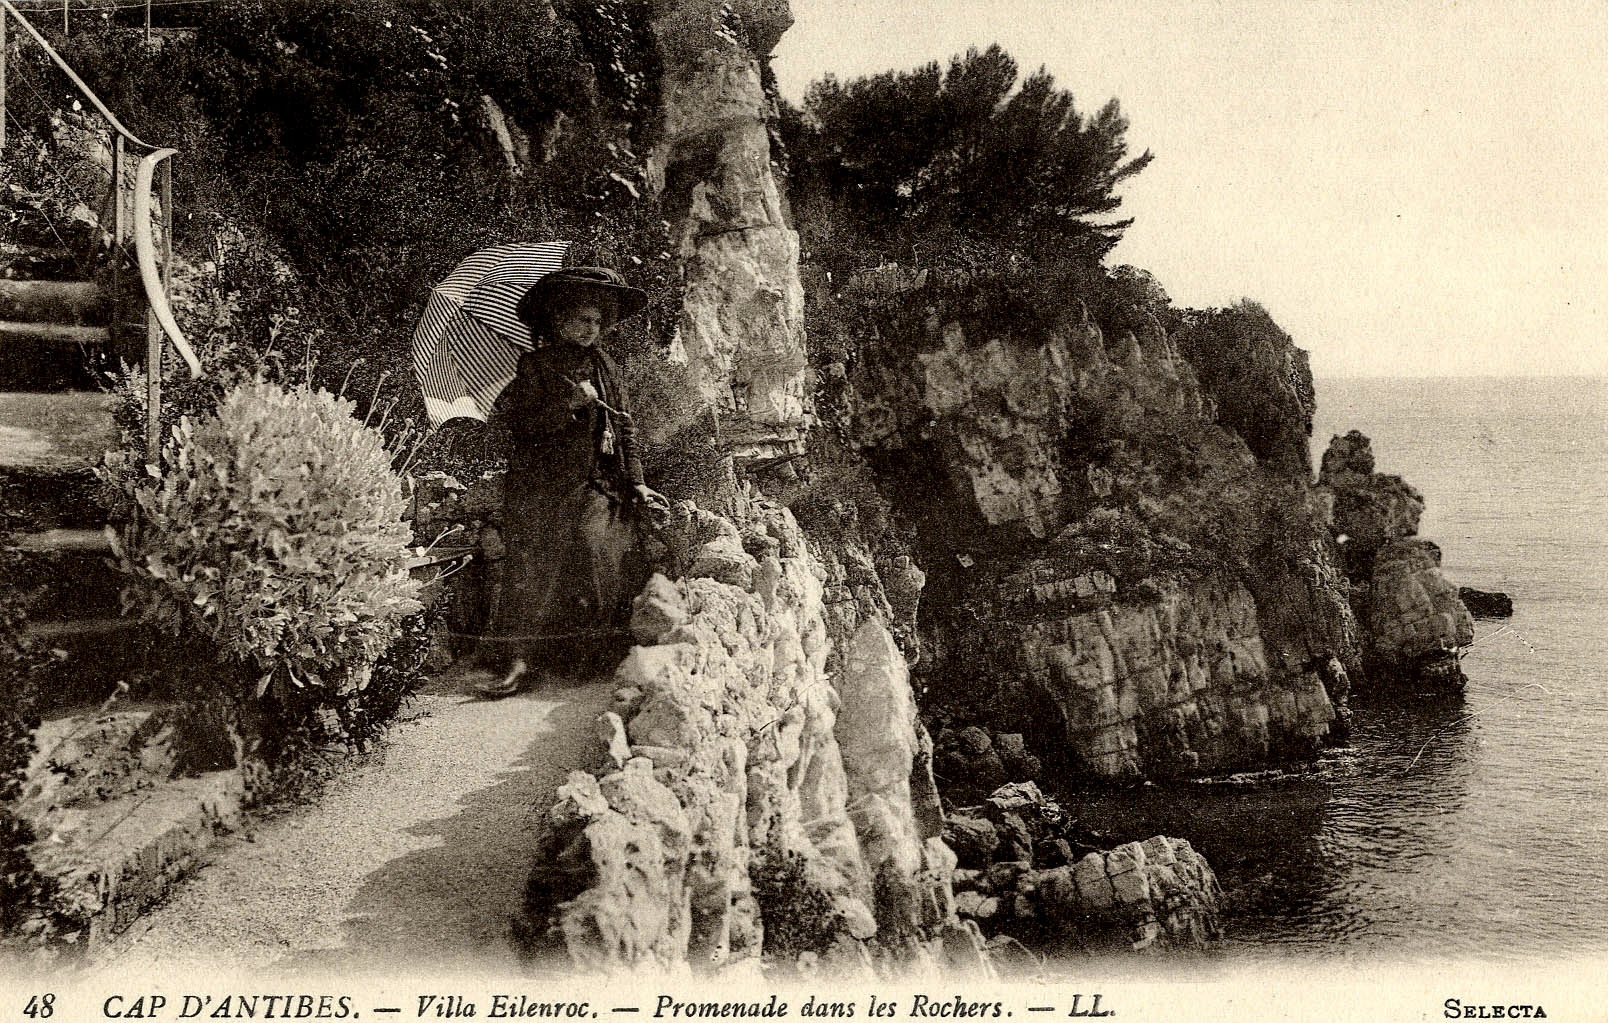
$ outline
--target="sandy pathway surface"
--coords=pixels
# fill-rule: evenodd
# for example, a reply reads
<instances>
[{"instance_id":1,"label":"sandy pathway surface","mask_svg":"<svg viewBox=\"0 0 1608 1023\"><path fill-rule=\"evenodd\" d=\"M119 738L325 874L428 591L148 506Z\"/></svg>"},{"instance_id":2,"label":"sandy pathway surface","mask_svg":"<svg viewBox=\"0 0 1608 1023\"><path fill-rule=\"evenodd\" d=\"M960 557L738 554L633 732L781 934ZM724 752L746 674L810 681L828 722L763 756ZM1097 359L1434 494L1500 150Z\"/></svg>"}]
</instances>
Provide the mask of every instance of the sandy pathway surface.
<instances>
[{"instance_id":1,"label":"sandy pathway surface","mask_svg":"<svg viewBox=\"0 0 1608 1023\"><path fill-rule=\"evenodd\" d=\"M544 689L491 703L451 693L422 696L404 715L382 749L331 784L316 803L290 810L215 847L203 869L179 886L173 897L96 955L92 969L113 974L219 970L235 973L379 975L401 972L509 973L517 966L508 930L530 868L537 819L568 771L590 763L598 748L594 721L610 704L607 682Z\"/></svg>"}]
</instances>

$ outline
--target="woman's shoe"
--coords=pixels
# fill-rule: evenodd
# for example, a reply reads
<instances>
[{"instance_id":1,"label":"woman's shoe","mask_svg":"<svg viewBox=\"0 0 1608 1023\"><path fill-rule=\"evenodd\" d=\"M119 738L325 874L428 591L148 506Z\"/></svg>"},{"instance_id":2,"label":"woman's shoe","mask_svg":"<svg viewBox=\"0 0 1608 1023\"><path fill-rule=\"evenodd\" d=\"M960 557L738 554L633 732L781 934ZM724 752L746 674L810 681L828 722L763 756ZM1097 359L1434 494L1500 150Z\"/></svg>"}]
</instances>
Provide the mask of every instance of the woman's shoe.
<instances>
[{"instance_id":1,"label":"woman's shoe","mask_svg":"<svg viewBox=\"0 0 1608 1023\"><path fill-rule=\"evenodd\" d=\"M528 673L528 668L524 660L520 659L515 661L507 674L500 678L489 672L477 672L470 676L469 684L476 694L484 699L499 699L514 695L523 688L522 678Z\"/></svg>"}]
</instances>

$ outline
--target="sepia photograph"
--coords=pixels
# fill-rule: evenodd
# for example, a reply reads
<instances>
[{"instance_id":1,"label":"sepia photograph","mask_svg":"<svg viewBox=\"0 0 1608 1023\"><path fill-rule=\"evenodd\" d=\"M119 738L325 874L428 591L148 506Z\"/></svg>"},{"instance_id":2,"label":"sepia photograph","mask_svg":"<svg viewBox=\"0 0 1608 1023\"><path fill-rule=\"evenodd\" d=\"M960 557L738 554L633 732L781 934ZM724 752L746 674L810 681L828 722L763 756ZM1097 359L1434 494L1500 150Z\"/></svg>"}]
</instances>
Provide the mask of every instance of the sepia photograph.
<instances>
[{"instance_id":1,"label":"sepia photograph","mask_svg":"<svg viewBox=\"0 0 1608 1023\"><path fill-rule=\"evenodd\" d=\"M1367 1020L1608 1019L1608 303L1608 8L1590 2L1171 0L0 0L0 1020L871 1019Z\"/></svg>"}]
</instances>

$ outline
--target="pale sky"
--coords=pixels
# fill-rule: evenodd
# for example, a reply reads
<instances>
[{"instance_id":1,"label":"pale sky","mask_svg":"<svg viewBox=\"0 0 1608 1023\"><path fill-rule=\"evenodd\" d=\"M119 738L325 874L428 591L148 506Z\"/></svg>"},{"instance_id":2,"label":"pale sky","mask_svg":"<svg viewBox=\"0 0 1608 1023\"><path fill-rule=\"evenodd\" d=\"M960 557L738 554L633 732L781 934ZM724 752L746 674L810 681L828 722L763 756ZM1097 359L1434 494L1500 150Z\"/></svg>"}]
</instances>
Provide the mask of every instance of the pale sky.
<instances>
[{"instance_id":1,"label":"pale sky","mask_svg":"<svg viewBox=\"0 0 1608 1023\"><path fill-rule=\"evenodd\" d=\"M777 47L774 63L784 96L798 102L809 82L829 71L843 78L920 64L998 41L1026 72L1044 64L1087 114L1115 95L1130 122L1130 149L1155 152L1153 164L1121 187L1122 214L1137 219L1109 260L1150 269L1178 304L1209 307L1254 297L1310 353L1317 376L1410 375L1608 374L1608 3L1411 0L1395 3L1015 0L792 0L795 23Z\"/></svg>"}]
</instances>

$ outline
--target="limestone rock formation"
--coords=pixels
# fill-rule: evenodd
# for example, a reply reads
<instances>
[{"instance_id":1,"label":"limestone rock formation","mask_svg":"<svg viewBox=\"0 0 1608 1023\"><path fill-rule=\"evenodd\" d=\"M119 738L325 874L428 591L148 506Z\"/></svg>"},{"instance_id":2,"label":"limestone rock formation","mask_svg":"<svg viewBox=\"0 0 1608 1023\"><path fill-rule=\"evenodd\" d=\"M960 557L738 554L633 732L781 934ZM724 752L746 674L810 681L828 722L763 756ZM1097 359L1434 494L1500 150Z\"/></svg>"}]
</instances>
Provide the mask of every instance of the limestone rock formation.
<instances>
[{"instance_id":1,"label":"limestone rock formation","mask_svg":"<svg viewBox=\"0 0 1608 1023\"><path fill-rule=\"evenodd\" d=\"M1430 683L1441 688L1460 689L1464 681L1459 664L1460 651L1474 640L1472 617L1440 569L1440 548L1416 536L1423 507L1422 496L1398 477L1375 473L1370 440L1355 430L1333 439L1323 458L1318 485L1332 495L1334 533L1345 540L1341 547L1345 569L1351 580L1351 601L1364 637L1364 663L1371 681L1384 685L1396 680L1410 684Z\"/></svg>"},{"instance_id":2,"label":"limestone rock formation","mask_svg":"<svg viewBox=\"0 0 1608 1023\"><path fill-rule=\"evenodd\" d=\"M788 510L749 497L740 527L683 504L669 536L686 544L670 561L687 568L678 580L657 575L636 601L632 628L638 644L616 671L618 729L606 718L595 772L575 772L550 811L527 898L523 932L531 951L597 970L690 962L708 969L767 952L791 957L806 953L864 967L873 954L905 958L933 953L951 916L949 874L955 862L932 821L915 811L931 779L922 775L919 728L903 657L881 618L866 617L848 638L838 673L826 671L832 645L822 599L825 573Z\"/></svg>"},{"instance_id":3,"label":"limestone rock formation","mask_svg":"<svg viewBox=\"0 0 1608 1023\"><path fill-rule=\"evenodd\" d=\"M1062 599L1055 614L1035 616L1003 607L990 613L991 633L978 639L980 656L1004 669L992 697L1028 723L1034 748L1057 749L1085 773L1103 777L1163 776L1218 771L1311 753L1323 742L1336 715L1317 667L1285 670L1271 662L1254 598L1241 584L1215 577L1189 586L1170 585L1142 604L1116 604L1095 589L1088 599Z\"/></svg>"},{"instance_id":4,"label":"limestone rock formation","mask_svg":"<svg viewBox=\"0 0 1608 1023\"><path fill-rule=\"evenodd\" d=\"M1025 756L1095 777L1156 777L1230 770L1308 755L1344 730L1349 667L1355 663L1355 623L1304 460L1293 457L1290 437L1304 438L1310 378L1297 373L1288 386L1295 421L1270 431L1280 439L1266 465L1217 416L1190 366L1156 318L1105 330L1082 310L1053 313L1026 325L959 310L951 316L925 274L885 267L850 281L841 292L870 312L879 342L861 345L835 398L849 443L878 467L896 508L914 520L926 585L921 640L935 704L995 733L1023 736ZM1191 545L1138 524L1133 505L1152 509L1155 521L1206 521L1199 504L1237 502L1256 515L1274 491L1286 508L1265 525L1229 520L1205 530L1238 553L1186 569ZM963 785L986 786L1014 778L998 753L970 755ZM1267 349L1264 376L1287 377L1305 366L1290 351ZM1140 441L1182 464L1190 479L1178 482L1152 464Z\"/></svg>"},{"instance_id":5,"label":"limestone rock formation","mask_svg":"<svg viewBox=\"0 0 1608 1023\"><path fill-rule=\"evenodd\" d=\"M975 858L978 848L962 846L961 868L955 872L956 908L962 918L976 922L994 946L1001 937L1024 941L1031 947L1091 951L1130 949L1141 952L1202 947L1220 935L1221 893L1214 871L1187 841L1160 835L1103 849L1093 847L1067 823L1063 809L1031 783L1011 783L996 790L979 805L958 810L949 821L953 833L987 834L999 839L981 859Z\"/></svg>"},{"instance_id":6,"label":"limestone rock formation","mask_svg":"<svg viewBox=\"0 0 1608 1023\"><path fill-rule=\"evenodd\" d=\"M648 169L677 242L685 292L678 337L701 399L719 415L721 437L741 459L770 457L800 451L809 413L797 234L786 225L771 155L768 121L774 106L762 83L760 62L793 19L785 2L704 0L657 3L652 24L662 60L663 141L650 156Z\"/></svg>"},{"instance_id":7,"label":"limestone rock formation","mask_svg":"<svg viewBox=\"0 0 1608 1023\"><path fill-rule=\"evenodd\" d=\"M1152 952L1174 947L1200 947L1219 935L1221 891L1210 865L1185 840L1156 835L1142 843L1134 841L1105 852L1090 853L1075 864L1023 874L1018 888L1036 894L1039 912L1092 945L1100 939L1128 943L1135 951Z\"/></svg>"},{"instance_id":8,"label":"limestone rock formation","mask_svg":"<svg viewBox=\"0 0 1608 1023\"><path fill-rule=\"evenodd\" d=\"M1197 384L1159 327L1146 332L1144 345L1128 332L1109 348L1097 324L1067 323L1062 332L1040 344L1029 344L1008 335L972 337L961 323L933 320L921 327L925 335L909 357L869 358L853 385L851 435L859 449L911 450L918 444L931 452L969 498L968 511L989 527L1017 526L1033 537L1048 537L1066 523L1064 493L1083 482L1086 466L1063 456L1064 441L1080 402L1109 402L1112 416L1139 416L1160 410L1195 417L1208 415Z\"/></svg>"},{"instance_id":9,"label":"limestone rock formation","mask_svg":"<svg viewBox=\"0 0 1608 1023\"><path fill-rule=\"evenodd\" d=\"M1370 558L1390 540L1416 536L1424 507L1423 496L1399 477L1374 472L1374 458L1368 438L1356 430L1333 438L1321 461L1320 483L1333 494L1333 517L1337 533L1345 538L1343 548L1348 568L1365 569Z\"/></svg>"}]
</instances>

